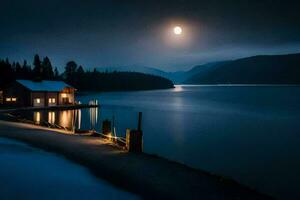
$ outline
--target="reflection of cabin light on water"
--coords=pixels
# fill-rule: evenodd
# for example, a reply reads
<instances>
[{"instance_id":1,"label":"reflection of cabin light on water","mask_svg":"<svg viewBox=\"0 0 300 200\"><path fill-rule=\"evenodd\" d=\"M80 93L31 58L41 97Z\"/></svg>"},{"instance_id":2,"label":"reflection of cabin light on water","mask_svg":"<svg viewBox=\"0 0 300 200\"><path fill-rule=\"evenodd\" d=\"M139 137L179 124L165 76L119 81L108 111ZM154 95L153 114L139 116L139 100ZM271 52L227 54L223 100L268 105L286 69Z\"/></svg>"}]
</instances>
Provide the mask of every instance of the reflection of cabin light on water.
<instances>
[{"instance_id":1,"label":"reflection of cabin light on water","mask_svg":"<svg viewBox=\"0 0 300 200\"><path fill-rule=\"evenodd\" d=\"M55 117L55 112L48 112L48 123L53 124L55 124L55 119L56 115Z\"/></svg>"},{"instance_id":2,"label":"reflection of cabin light on water","mask_svg":"<svg viewBox=\"0 0 300 200\"><path fill-rule=\"evenodd\" d=\"M41 118L41 113L39 112L34 112L34 118L33 118L35 123L38 124L40 124Z\"/></svg>"},{"instance_id":3,"label":"reflection of cabin light on water","mask_svg":"<svg viewBox=\"0 0 300 200\"><path fill-rule=\"evenodd\" d=\"M73 128L73 124L75 127L77 124L77 128L79 129L81 128L82 120L82 114L80 109L76 110L66 110L57 112L53 111L49 111L47 115L47 113L44 113L45 115L45 120L50 124L57 124L63 127L68 128ZM43 117L43 113L42 113L38 111L34 112L33 113L33 120L35 124L41 124ZM97 117L98 111L94 111L95 113L96 114L92 114L94 120L92 121L97 121ZM46 118L48 114L48 118L46 119ZM78 119L78 123L77 121Z\"/></svg>"},{"instance_id":4,"label":"reflection of cabin light on water","mask_svg":"<svg viewBox=\"0 0 300 200\"><path fill-rule=\"evenodd\" d=\"M60 118L59 116L60 121L60 125L67 128L71 128L72 126L71 127L72 118L72 114L73 112L69 110L67 111L65 110L60 112Z\"/></svg>"},{"instance_id":5,"label":"reflection of cabin light on water","mask_svg":"<svg viewBox=\"0 0 300 200\"><path fill-rule=\"evenodd\" d=\"M80 129L81 127L81 110L79 109L77 110L68 110L60 111L58 117L59 125L66 128L76 128ZM75 127L73 127L77 125L79 126Z\"/></svg>"},{"instance_id":6,"label":"reflection of cabin light on water","mask_svg":"<svg viewBox=\"0 0 300 200\"><path fill-rule=\"evenodd\" d=\"M95 129L96 124L98 120L98 107L94 107L96 108L91 108L89 109L90 113L89 112L90 116L91 129Z\"/></svg>"},{"instance_id":7,"label":"reflection of cabin light on water","mask_svg":"<svg viewBox=\"0 0 300 200\"><path fill-rule=\"evenodd\" d=\"M80 109L76 111L78 111L78 129L81 129L81 110Z\"/></svg>"}]
</instances>

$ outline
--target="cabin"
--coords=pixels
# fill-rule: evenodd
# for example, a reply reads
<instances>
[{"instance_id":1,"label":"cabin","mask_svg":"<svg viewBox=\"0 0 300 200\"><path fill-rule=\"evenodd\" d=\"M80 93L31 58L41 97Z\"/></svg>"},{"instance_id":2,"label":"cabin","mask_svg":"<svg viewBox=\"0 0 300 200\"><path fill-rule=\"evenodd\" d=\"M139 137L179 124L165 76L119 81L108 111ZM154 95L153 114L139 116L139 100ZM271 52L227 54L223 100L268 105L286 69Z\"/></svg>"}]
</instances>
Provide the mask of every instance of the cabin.
<instances>
[{"instance_id":1,"label":"cabin","mask_svg":"<svg viewBox=\"0 0 300 200\"><path fill-rule=\"evenodd\" d=\"M32 107L48 107L60 105L71 105L75 104L75 93L76 89L62 81L51 81L45 80L41 81L21 80L16 80L16 81L0 91L0 103L6 106Z\"/></svg>"}]
</instances>

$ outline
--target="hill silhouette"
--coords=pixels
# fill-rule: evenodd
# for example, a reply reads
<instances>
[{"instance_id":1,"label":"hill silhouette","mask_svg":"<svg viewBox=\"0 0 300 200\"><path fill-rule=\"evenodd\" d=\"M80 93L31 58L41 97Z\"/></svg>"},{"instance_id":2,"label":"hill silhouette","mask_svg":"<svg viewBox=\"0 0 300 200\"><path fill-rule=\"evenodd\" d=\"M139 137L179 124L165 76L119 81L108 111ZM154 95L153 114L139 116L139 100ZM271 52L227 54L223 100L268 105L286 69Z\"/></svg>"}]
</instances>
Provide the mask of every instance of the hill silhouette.
<instances>
[{"instance_id":1,"label":"hill silhouette","mask_svg":"<svg viewBox=\"0 0 300 200\"><path fill-rule=\"evenodd\" d=\"M187 79L184 83L189 84L300 84L300 54L290 54L286 55L258 56L217 63L210 67L205 67L199 72L193 75Z\"/></svg>"},{"instance_id":2,"label":"hill silhouette","mask_svg":"<svg viewBox=\"0 0 300 200\"><path fill-rule=\"evenodd\" d=\"M26 59L22 65L16 61L11 63L8 59L2 60L0 58L0 88L4 87L17 79L21 79L38 81L43 80L62 80L72 85L80 91L107 91L140 90L162 89L173 88L174 86L171 80L162 77L148 74L133 72L99 72L95 69L92 71L84 71L83 67L77 65L75 61L71 61L66 64L64 72L60 75L56 67L53 69L50 59L46 56L42 61L38 55L35 55L34 59L33 66L28 65Z\"/></svg>"}]
</instances>

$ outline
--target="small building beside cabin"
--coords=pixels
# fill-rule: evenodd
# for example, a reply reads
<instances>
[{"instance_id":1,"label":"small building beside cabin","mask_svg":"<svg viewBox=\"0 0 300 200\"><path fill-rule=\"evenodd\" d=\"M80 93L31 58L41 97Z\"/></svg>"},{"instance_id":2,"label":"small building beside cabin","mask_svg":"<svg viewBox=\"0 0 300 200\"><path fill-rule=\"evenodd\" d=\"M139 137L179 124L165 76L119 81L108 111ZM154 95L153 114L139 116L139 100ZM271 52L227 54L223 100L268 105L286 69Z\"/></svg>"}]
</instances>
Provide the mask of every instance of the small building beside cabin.
<instances>
[{"instance_id":1,"label":"small building beside cabin","mask_svg":"<svg viewBox=\"0 0 300 200\"><path fill-rule=\"evenodd\" d=\"M3 89L1 95L2 100L2 104L9 106L34 107L44 107L62 105L71 105L75 103L75 88L69 85L62 81L49 81L45 80L41 81L21 80L17 80L6 88Z\"/></svg>"}]
</instances>

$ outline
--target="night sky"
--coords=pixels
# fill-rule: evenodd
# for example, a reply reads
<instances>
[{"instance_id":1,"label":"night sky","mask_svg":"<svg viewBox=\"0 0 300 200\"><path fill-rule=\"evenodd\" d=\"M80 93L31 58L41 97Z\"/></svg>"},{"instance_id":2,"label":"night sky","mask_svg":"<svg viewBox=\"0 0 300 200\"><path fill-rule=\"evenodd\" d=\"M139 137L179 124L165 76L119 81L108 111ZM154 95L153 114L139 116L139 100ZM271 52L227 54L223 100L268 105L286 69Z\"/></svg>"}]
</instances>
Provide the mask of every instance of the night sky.
<instances>
[{"instance_id":1,"label":"night sky","mask_svg":"<svg viewBox=\"0 0 300 200\"><path fill-rule=\"evenodd\" d=\"M176 0L168 1L116 0L106 1L96 0L45 0L41 1L33 0L1 0L0 25L0 58L8 58L19 61L25 58L32 62L33 55L37 53L43 56L49 56L55 66L61 69L68 60L75 60L86 68L126 65L138 65L154 67L169 71L189 69L194 65L210 62L243 57L259 54L267 54L300 52L300 1L276 0L224 0L192 1ZM183 27L183 34L179 36L172 35L172 28L177 25Z\"/></svg>"}]
</instances>

